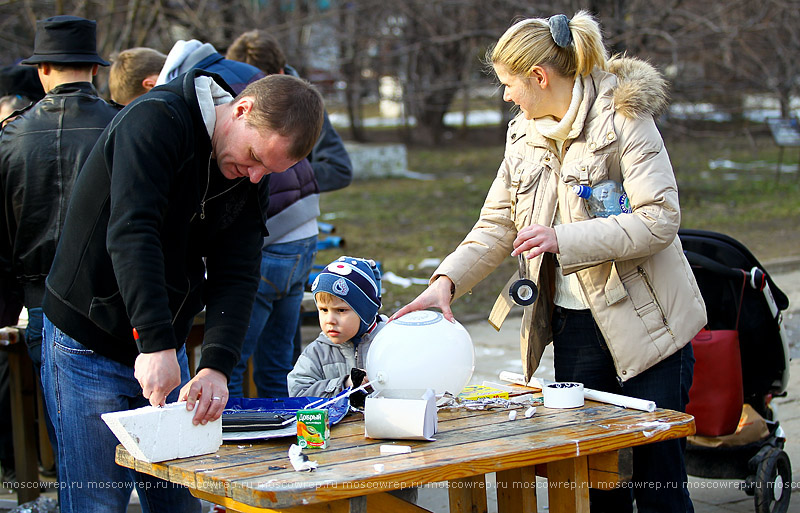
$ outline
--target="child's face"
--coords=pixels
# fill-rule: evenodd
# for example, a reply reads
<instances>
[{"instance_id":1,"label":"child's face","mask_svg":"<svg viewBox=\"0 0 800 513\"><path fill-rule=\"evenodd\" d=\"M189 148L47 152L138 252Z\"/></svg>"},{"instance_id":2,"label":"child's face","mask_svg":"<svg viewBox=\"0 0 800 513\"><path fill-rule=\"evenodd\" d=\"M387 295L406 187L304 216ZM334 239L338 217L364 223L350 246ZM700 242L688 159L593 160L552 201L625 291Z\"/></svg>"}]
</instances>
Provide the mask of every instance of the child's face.
<instances>
[{"instance_id":1,"label":"child's face","mask_svg":"<svg viewBox=\"0 0 800 513\"><path fill-rule=\"evenodd\" d=\"M324 334L335 344L341 344L353 338L358 332L360 325L360 319L356 312L344 301L335 297L320 297L317 302L317 306L320 326Z\"/></svg>"}]
</instances>

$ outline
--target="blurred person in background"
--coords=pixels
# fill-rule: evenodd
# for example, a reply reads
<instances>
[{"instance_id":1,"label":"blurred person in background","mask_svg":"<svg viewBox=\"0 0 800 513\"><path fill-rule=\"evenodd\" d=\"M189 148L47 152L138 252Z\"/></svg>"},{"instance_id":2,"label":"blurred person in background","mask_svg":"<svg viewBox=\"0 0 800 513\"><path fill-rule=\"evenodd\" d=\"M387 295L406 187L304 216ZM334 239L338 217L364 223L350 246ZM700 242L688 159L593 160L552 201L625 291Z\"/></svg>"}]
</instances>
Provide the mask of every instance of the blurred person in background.
<instances>
[{"instance_id":1,"label":"blurred person in background","mask_svg":"<svg viewBox=\"0 0 800 513\"><path fill-rule=\"evenodd\" d=\"M166 60L166 55L154 49L145 47L136 47L124 50L112 57L108 83L111 100L122 105L126 105L154 87Z\"/></svg>"}]
</instances>

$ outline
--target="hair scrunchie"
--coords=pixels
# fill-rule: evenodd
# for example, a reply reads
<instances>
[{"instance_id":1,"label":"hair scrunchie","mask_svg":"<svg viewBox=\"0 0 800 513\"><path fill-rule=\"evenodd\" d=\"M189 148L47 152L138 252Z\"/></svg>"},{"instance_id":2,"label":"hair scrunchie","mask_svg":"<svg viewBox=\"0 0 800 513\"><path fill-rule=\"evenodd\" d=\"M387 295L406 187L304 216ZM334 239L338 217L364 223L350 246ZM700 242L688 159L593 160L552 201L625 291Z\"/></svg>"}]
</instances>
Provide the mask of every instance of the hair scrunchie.
<instances>
[{"instance_id":1,"label":"hair scrunchie","mask_svg":"<svg viewBox=\"0 0 800 513\"><path fill-rule=\"evenodd\" d=\"M563 14L556 14L558 15L551 16L548 21L550 32L555 43L559 47L564 48L568 46L574 41L569 26L570 20Z\"/></svg>"}]
</instances>

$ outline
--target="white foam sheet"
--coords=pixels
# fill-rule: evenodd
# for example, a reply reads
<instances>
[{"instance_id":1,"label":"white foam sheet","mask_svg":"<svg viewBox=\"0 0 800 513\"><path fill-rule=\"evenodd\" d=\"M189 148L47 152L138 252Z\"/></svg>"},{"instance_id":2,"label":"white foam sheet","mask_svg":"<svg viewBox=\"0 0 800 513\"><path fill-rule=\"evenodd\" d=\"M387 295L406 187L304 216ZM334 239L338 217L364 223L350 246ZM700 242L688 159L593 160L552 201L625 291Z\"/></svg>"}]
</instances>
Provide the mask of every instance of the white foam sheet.
<instances>
[{"instance_id":1,"label":"white foam sheet","mask_svg":"<svg viewBox=\"0 0 800 513\"><path fill-rule=\"evenodd\" d=\"M148 406L132 410L104 413L101 417L128 452L135 458L142 461L154 463L173 459L189 457L216 452L222 444L222 425L221 418L203 425L195 425L191 422L195 411L186 411L186 402L179 402L160 407Z\"/></svg>"}]
</instances>

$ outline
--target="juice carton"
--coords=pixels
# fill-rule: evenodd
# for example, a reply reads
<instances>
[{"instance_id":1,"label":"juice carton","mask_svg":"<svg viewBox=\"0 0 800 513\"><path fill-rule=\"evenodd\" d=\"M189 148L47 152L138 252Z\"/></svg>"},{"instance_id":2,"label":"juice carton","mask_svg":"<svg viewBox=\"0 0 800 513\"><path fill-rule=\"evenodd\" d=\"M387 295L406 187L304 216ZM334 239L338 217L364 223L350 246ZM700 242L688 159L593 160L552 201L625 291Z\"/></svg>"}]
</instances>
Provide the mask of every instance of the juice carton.
<instances>
[{"instance_id":1,"label":"juice carton","mask_svg":"<svg viewBox=\"0 0 800 513\"><path fill-rule=\"evenodd\" d=\"M326 448L330 435L330 430L328 420L328 411L324 409L306 409L297 411L296 417L298 445L301 448Z\"/></svg>"}]
</instances>

